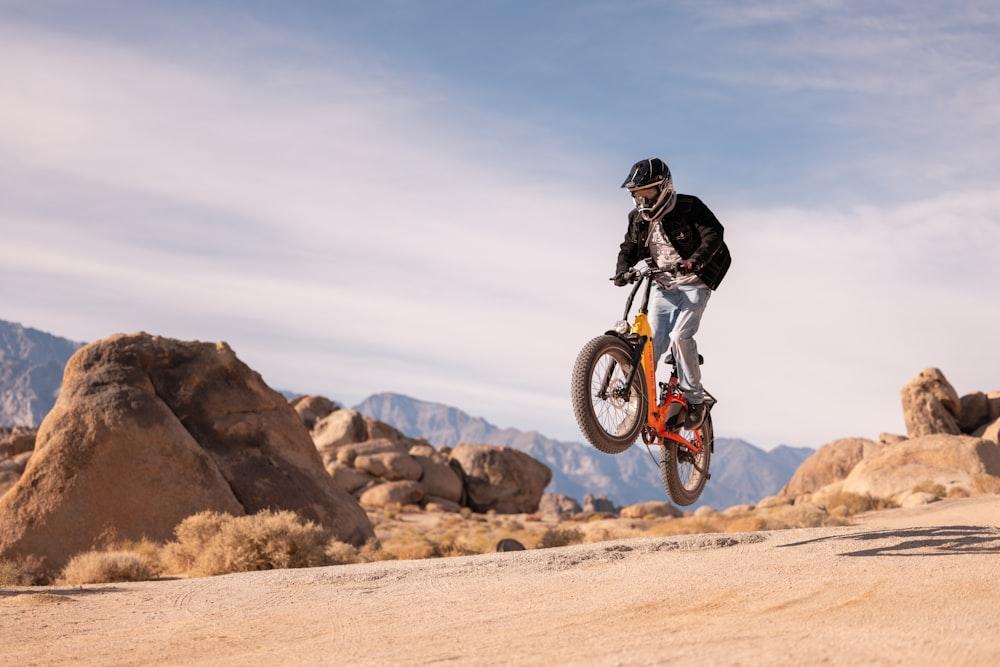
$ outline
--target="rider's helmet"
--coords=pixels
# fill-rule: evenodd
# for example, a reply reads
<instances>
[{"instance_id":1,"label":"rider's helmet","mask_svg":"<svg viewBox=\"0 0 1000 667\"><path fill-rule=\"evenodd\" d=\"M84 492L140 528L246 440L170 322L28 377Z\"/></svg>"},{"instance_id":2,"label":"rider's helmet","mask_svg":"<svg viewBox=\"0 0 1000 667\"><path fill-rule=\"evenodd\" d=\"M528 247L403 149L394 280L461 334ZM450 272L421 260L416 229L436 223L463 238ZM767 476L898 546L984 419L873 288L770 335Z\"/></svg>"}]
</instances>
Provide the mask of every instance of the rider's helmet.
<instances>
[{"instance_id":1,"label":"rider's helmet","mask_svg":"<svg viewBox=\"0 0 1000 667\"><path fill-rule=\"evenodd\" d=\"M633 165L626 180L621 187L629 190L635 202L638 211L642 217L648 221L656 218L674 202L674 188L670 171L667 165L660 159L655 157L639 161Z\"/></svg>"}]
</instances>

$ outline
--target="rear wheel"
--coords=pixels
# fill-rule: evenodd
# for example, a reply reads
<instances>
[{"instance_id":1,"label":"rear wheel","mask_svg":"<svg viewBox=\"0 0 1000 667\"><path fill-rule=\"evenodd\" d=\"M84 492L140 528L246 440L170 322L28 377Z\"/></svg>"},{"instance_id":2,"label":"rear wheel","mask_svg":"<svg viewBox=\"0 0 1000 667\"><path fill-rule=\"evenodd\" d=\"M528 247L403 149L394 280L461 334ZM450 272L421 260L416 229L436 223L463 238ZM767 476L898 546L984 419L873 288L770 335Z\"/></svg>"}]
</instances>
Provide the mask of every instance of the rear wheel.
<instances>
[{"instance_id":1,"label":"rear wheel","mask_svg":"<svg viewBox=\"0 0 1000 667\"><path fill-rule=\"evenodd\" d=\"M630 373L633 348L618 337L606 334L593 339L587 343L578 355L572 374L571 385L572 406L578 425L588 442L602 452L613 454L622 453L633 444L645 424L645 378L640 368L635 374L626 398L625 384Z\"/></svg>"},{"instance_id":2,"label":"rear wheel","mask_svg":"<svg viewBox=\"0 0 1000 667\"><path fill-rule=\"evenodd\" d=\"M671 440L667 440L661 451L660 467L665 489L675 505L686 506L696 502L702 493L709 476L709 468L714 435L710 413L700 427L702 442L702 451L696 454ZM694 432L682 429L679 434L686 439L694 440Z\"/></svg>"}]
</instances>

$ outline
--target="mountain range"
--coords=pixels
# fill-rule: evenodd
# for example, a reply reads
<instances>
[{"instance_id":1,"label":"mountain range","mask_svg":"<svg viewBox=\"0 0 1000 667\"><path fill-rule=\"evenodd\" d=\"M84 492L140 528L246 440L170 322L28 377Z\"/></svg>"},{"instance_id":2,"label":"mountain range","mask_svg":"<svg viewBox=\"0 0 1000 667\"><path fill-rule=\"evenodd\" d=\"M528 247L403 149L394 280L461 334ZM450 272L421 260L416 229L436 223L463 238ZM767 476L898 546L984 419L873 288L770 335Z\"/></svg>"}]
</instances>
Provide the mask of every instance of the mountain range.
<instances>
[{"instance_id":1,"label":"mountain range","mask_svg":"<svg viewBox=\"0 0 1000 667\"><path fill-rule=\"evenodd\" d=\"M69 358L81 344L12 322L0 320L0 426L36 426L53 406L62 380L64 366Z\"/></svg>"},{"instance_id":2,"label":"mountain range","mask_svg":"<svg viewBox=\"0 0 1000 667\"><path fill-rule=\"evenodd\" d=\"M553 470L553 480L548 490L567 494L581 500L584 494L606 495L619 504L664 498L664 491L654 451L650 454L640 442L621 455L607 455L579 442L556 441L537 432L498 427L479 417L474 417L454 407L425 401L394 393L379 393L365 399L354 408L361 413L390 424L408 436L425 438L433 444L453 446L462 442L502 445L518 449L546 463ZM709 505L720 508L743 503L753 503L780 490L804 459L813 453L812 449L781 446L765 451L741 439L717 438L711 464L712 477L697 505Z\"/></svg>"}]
</instances>

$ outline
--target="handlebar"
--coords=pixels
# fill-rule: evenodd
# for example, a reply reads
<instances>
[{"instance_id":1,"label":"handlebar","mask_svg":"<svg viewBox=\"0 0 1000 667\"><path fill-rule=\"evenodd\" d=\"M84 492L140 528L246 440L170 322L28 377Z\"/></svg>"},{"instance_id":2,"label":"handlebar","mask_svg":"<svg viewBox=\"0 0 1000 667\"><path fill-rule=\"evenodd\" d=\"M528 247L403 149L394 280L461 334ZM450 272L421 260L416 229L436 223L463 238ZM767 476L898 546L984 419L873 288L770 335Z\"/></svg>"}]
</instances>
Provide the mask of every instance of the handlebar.
<instances>
[{"instance_id":1,"label":"handlebar","mask_svg":"<svg viewBox=\"0 0 1000 667\"><path fill-rule=\"evenodd\" d=\"M676 267L671 268L648 268L639 270L631 269L625 273L625 278L629 284L642 280L648 277L666 274L674 276L680 275ZM616 278L614 276L608 279L612 281Z\"/></svg>"}]
</instances>

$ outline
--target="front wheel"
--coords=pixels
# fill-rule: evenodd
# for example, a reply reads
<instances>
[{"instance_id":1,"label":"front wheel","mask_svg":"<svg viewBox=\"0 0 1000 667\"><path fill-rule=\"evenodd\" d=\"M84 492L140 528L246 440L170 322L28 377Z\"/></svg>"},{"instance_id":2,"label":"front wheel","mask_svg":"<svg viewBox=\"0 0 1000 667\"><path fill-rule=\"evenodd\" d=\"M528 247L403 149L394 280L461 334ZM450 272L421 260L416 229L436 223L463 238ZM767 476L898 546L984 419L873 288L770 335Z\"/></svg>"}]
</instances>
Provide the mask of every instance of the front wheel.
<instances>
[{"instance_id":1,"label":"front wheel","mask_svg":"<svg viewBox=\"0 0 1000 667\"><path fill-rule=\"evenodd\" d=\"M660 466L665 489L674 503L680 506L687 506L697 501L700 496L709 477L709 468L714 436L710 413L700 427L702 442L702 451L696 454L669 439L662 448ZM683 430L679 434L689 440L694 440L694 432Z\"/></svg>"},{"instance_id":2,"label":"front wheel","mask_svg":"<svg viewBox=\"0 0 1000 667\"><path fill-rule=\"evenodd\" d=\"M571 387L572 406L578 425L588 442L600 451L611 454L622 453L633 444L645 424L646 386L641 367L635 374L628 392L625 385L632 366L633 348L620 338L606 334L590 340L579 353L572 372Z\"/></svg>"}]
</instances>

